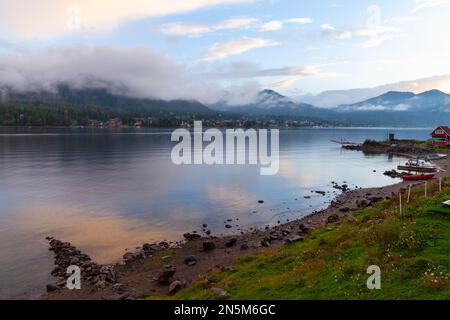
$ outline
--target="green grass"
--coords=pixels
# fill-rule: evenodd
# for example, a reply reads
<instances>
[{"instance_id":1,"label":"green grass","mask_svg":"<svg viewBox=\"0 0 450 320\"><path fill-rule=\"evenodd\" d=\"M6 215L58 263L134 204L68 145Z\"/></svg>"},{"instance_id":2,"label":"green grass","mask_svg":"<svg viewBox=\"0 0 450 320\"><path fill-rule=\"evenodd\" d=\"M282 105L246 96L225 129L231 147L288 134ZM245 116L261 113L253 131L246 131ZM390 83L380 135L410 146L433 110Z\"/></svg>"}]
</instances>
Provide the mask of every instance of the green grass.
<instances>
[{"instance_id":1,"label":"green grass","mask_svg":"<svg viewBox=\"0 0 450 320\"><path fill-rule=\"evenodd\" d=\"M432 209L439 208L441 202L449 199L450 188L446 183L443 191L425 199L421 187L412 190L412 203L405 205L403 218L399 216L398 199L380 202L376 208L358 211L354 214L358 221L352 223L343 222L331 228L327 226L317 230L304 242L283 246L277 249L266 249L255 255L241 257L234 264L233 271L225 272L214 270L209 274L216 280L213 285L207 284L201 276L195 283L170 299L213 299L210 293L211 286L223 288L229 292L232 299L450 299L450 283L448 279L450 272L450 214L431 213ZM365 271L369 265L378 265L382 272L382 290L368 290L366 284L368 276ZM429 186L429 195L438 187Z\"/></svg>"}]
</instances>

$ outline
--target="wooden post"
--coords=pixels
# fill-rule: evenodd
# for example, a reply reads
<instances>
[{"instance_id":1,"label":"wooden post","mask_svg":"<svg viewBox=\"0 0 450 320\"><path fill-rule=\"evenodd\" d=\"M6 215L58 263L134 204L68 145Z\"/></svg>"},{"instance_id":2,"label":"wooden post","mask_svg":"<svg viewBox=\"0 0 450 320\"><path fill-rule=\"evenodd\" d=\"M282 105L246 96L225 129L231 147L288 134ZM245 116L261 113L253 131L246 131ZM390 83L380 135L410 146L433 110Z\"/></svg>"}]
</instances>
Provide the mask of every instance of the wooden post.
<instances>
[{"instance_id":1,"label":"wooden post","mask_svg":"<svg viewBox=\"0 0 450 320\"><path fill-rule=\"evenodd\" d=\"M425 183L425 199L427 196L427 190L428 192L427 187L428 185L426 181Z\"/></svg>"},{"instance_id":2,"label":"wooden post","mask_svg":"<svg viewBox=\"0 0 450 320\"><path fill-rule=\"evenodd\" d=\"M439 180L439 192L442 192L442 177L440 177Z\"/></svg>"},{"instance_id":3,"label":"wooden post","mask_svg":"<svg viewBox=\"0 0 450 320\"><path fill-rule=\"evenodd\" d=\"M399 204L400 212L400 216L403 220L403 215L402 200L402 194L400 190L399 197Z\"/></svg>"},{"instance_id":4,"label":"wooden post","mask_svg":"<svg viewBox=\"0 0 450 320\"><path fill-rule=\"evenodd\" d=\"M408 190L407 202L409 205L410 199L412 186L410 183Z\"/></svg>"}]
</instances>

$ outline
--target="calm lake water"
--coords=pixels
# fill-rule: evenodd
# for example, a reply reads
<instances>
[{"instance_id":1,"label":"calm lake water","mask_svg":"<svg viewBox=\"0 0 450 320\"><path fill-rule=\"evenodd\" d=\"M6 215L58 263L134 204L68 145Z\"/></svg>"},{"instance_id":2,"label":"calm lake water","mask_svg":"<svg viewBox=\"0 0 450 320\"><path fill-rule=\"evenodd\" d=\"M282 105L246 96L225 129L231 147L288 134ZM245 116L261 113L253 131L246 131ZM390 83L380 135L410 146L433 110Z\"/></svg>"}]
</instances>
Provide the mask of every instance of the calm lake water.
<instances>
[{"instance_id":1,"label":"calm lake water","mask_svg":"<svg viewBox=\"0 0 450 320\"><path fill-rule=\"evenodd\" d=\"M37 297L52 280L49 274L52 269L53 258L44 237L53 236L71 242L89 254L99 262L114 262L122 256L125 248L133 248L143 243L162 240L180 240L185 232L201 229L202 223L207 223L215 235L225 233L224 220L235 219L242 229L257 227L301 217L315 210L325 207L334 196L331 181L346 182L351 186L370 187L386 185L395 182L381 173L385 170L395 168L401 159L382 156L365 156L361 152L343 151L329 140L342 138L361 143L366 138L385 139L391 131L399 138L427 139L431 129L317 129L285 130L280 133L280 170L277 176L261 176L258 166L176 166L171 163L170 154L172 146L169 130L38 130L14 131L0 127L0 298L24 298ZM311 193L311 190L331 191L325 197ZM303 195L311 195L312 199L304 199ZM240 232L235 226L230 232ZM265 204L258 204L258 200L264 200Z\"/></svg>"}]
</instances>

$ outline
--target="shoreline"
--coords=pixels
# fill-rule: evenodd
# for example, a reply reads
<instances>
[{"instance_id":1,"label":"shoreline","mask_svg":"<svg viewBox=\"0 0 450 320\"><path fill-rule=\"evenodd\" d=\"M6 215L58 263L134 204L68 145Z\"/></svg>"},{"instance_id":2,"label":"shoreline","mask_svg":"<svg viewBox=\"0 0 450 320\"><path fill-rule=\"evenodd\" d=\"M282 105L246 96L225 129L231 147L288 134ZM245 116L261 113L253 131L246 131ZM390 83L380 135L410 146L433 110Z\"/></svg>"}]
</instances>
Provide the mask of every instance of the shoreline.
<instances>
[{"instance_id":1,"label":"shoreline","mask_svg":"<svg viewBox=\"0 0 450 320\"><path fill-rule=\"evenodd\" d=\"M115 300L122 299L140 299L147 293L164 298L170 296L170 284L177 281L184 285L192 283L200 276L204 276L214 269L229 270L236 259L242 256L254 254L262 250L277 248L285 244L304 240L311 230L321 227L329 223L335 223L345 219L353 221L352 211L367 208L377 201L392 197L392 193L398 193L406 184L401 182L383 187L358 189L342 193L335 198L325 210L310 214L302 218L270 228L254 230L240 235L234 235L202 237L196 234L190 233L185 234L185 241L179 246L171 247L166 243L143 244L135 253L128 252L124 256L124 263L118 263L106 266L109 271L113 265L116 280L110 282L106 281L107 273L102 277L101 266L96 266L98 272L94 275L100 278L93 281L90 275L82 280L89 283L88 287L80 290L69 291L58 287L66 283L60 279L54 286L49 287L50 291L44 294L39 298L44 300L99 299ZM158 280L165 271L169 269L170 280L160 282ZM60 261L64 267L73 257L69 255L65 261ZM62 278L64 274L63 267L57 275ZM58 258L56 258L56 264L58 268ZM78 250L72 247L73 252Z\"/></svg>"},{"instance_id":2,"label":"shoreline","mask_svg":"<svg viewBox=\"0 0 450 320\"><path fill-rule=\"evenodd\" d=\"M310 231L342 220L354 221L353 211L369 208L378 201L391 198L406 190L409 182L399 182L382 187L368 188L345 191L334 198L326 209L306 216L302 218L262 230L250 230L239 235L209 236L203 237L195 233L188 233L184 235L186 241L178 242L173 246L166 242L142 245L135 253L127 252L124 256L124 263L118 263L104 266L96 265L96 271L85 279L89 285L79 290L70 291L54 285L49 288L51 292L44 293L39 299L50 300L73 299L77 300L104 299L110 300L125 299L140 299L149 294L160 298L168 297L178 289L192 283L215 269L219 269L223 271L230 270L235 260L240 257L279 247L287 243L302 241L307 238ZM435 161L442 170L435 177L450 177L447 173L450 166L450 159ZM59 256L59 263L65 266L73 258L70 254L61 260L61 254L56 252ZM59 286L66 284L62 279L65 275L61 268ZM84 257L82 253L73 246L73 251L77 252ZM58 257L56 261L58 267ZM87 261L91 262L89 257Z\"/></svg>"}]
</instances>

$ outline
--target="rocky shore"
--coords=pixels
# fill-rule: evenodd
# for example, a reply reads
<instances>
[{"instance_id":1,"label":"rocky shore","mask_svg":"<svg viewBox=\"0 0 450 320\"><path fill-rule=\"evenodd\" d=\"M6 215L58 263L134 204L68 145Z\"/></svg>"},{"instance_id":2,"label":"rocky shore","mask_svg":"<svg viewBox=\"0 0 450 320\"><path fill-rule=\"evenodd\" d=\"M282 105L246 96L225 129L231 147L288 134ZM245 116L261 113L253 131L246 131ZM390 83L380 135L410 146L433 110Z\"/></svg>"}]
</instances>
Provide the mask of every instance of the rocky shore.
<instances>
[{"instance_id":1,"label":"rocky shore","mask_svg":"<svg viewBox=\"0 0 450 320\"><path fill-rule=\"evenodd\" d=\"M262 230L253 230L238 236L217 237L211 236L204 237L195 233L186 233L184 242L171 245L165 242L149 244L144 244L134 251L126 253L123 257L123 262L113 265L97 265L85 254L70 244L50 238L50 249L55 252L55 268L52 273L58 278L55 285L51 284L47 286L47 293L41 298L46 299L139 299L150 293L157 296L165 296L172 295L185 286L201 277L209 285L213 286L213 280L205 276L214 269L229 270L237 257L280 246L289 243L305 240L313 229L323 225L338 223L342 220L353 221L352 211L369 207L379 200L390 197L402 188L401 184L388 187L347 191L346 186L337 186L345 191L333 201L327 209L310 215L302 219ZM80 267L82 272L82 290L66 290L65 285L67 276L65 272L68 265L76 265Z\"/></svg>"},{"instance_id":2,"label":"rocky shore","mask_svg":"<svg viewBox=\"0 0 450 320\"><path fill-rule=\"evenodd\" d=\"M343 220L354 222L352 212L359 209L369 208L381 200L397 196L399 192L406 191L407 183L401 183L379 188L358 189L350 190L347 185L333 184L334 188L343 192L333 200L328 208L298 220L261 230L250 230L240 235L219 237L211 236L207 225L203 225L205 237L195 232L184 234L184 241L172 244L164 242L142 245L133 252L127 252L123 257L123 262L113 265L99 265L91 261L90 257L80 251L70 244L49 237L51 251L55 253L55 268L52 273L57 277L56 284L50 284L41 299L141 299L149 295L163 297L173 295L188 284L201 279L217 298L226 298L228 293L221 289L214 287L214 278L207 275L214 269L225 271L230 270L236 258L298 241L304 241L313 229L329 224L336 224ZM78 265L82 271L82 290L65 290L65 282L67 278L66 269L70 265ZM443 170L438 173L437 177L448 177L449 159L435 161Z\"/></svg>"}]
</instances>

